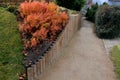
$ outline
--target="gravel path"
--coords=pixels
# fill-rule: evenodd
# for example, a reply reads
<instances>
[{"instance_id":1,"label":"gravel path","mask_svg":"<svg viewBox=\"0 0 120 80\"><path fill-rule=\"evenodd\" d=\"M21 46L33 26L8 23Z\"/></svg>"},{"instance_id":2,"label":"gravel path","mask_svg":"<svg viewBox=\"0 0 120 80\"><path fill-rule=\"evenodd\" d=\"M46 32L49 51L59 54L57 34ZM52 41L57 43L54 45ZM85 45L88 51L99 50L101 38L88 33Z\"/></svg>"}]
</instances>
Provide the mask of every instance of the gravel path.
<instances>
[{"instance_id":1,"label":"gravel path","mask_svg":"<svg viewBox=\"0 0 120 80\"><path fill-rule=\"evenodd\" d=\"M78 31L70 42L68 46L66 48L64 52L64 55L60 57L60 59L51 67L49 71L46 71L40 79L41 80L116 80L115 75L113 70L113 66L112 63L109 58L109 55L106 54L105 51L102 40L98 39L94 34L92 28L93 24L85 20L83 20L82 28Z\"/></svg>"}]
</instances>

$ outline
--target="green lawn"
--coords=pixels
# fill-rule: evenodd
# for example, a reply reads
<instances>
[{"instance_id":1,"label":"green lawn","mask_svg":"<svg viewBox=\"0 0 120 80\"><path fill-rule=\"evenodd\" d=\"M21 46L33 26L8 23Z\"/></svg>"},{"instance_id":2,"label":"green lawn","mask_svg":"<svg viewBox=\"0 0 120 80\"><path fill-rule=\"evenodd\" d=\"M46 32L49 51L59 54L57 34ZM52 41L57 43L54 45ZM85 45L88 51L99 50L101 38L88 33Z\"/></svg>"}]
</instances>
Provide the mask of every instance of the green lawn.
<instances>
[{"instance_id":1,"label":"green lawn","mask_svg":"<svg viewBox=\"0 0 120 80\"><path fill-rule=\"evenodd\" d=\"M0 8L0 80L18 80L20 73L24 71L24 68L22 64L23 57L22 52L22 47L23 49L21 42L20 36L18 30L18 24L16 20L16 17L11 13L6 11L2 8Z\"/></svg>"},{"instance_id":2,"label":"green lawn","mask_svg":"<svg viewBox=\"0 0 120 80\"><path fill-rule=\"evenodd\" d=\"M111 56L112 59L115 67L115 71L118 78L120 80L120 45L116 46L115 46L112 51Z\"/></svg>"}]
</instances>

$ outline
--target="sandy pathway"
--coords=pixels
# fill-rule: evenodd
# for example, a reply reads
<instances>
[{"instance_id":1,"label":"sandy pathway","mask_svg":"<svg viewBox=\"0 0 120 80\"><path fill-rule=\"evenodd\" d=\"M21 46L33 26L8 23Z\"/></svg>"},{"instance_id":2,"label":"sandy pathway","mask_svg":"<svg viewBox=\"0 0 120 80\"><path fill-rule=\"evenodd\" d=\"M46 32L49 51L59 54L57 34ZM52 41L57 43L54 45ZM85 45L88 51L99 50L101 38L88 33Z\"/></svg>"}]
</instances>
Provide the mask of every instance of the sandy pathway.
<instances>
[{"instance_id":1,"label":"sandy pathway","mask_svg":"<svg viewBox=\"0 0 120 80\"><path fill-rule=\"evenodd\" d=\"M102 40L98 39L93 33L93 32L92 28L93 24L89 22L84 20L83 23L81 30L76 33L76 34L70 42L68 46L66 48L64 52L64 54L51 68L51 70L47 71L42 75L44 76L39 79L41 80L116 80L115 77L113 69L112 63L109 58L109 57L105 52L105 50L103 46Z\"/></svg>"}]
</instances>

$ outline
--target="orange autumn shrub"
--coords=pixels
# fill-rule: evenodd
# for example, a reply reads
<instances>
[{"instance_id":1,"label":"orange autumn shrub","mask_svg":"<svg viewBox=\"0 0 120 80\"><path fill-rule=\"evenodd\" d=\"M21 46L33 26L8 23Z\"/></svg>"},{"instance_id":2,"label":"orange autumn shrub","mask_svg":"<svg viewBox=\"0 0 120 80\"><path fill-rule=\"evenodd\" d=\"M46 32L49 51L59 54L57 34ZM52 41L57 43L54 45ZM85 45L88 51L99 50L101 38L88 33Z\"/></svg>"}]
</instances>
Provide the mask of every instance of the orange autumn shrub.
<instances>
[{"instance_id":1,"label":"orange autumn shrub","mask_svg":"<svg viewBox=\"0 0 120 80\"><path fill-rule=\"evenodd\" d=\"M34 2L27 2L21 3L19 10L20 14L20 15L22 19L21 23L19 25L19 29L23 36L24 34L25 36L23 40L23 44L24 42L25 47L33 47L40 43L41 42L45 40L52 41L54 41L60 32L63 30L67 23L69 18L68 19L68 15L64 12L60 12L59 9L59 7L55 4L52 2L48 3L42 2L32 1Z\"/></svg>"}]
</instances>

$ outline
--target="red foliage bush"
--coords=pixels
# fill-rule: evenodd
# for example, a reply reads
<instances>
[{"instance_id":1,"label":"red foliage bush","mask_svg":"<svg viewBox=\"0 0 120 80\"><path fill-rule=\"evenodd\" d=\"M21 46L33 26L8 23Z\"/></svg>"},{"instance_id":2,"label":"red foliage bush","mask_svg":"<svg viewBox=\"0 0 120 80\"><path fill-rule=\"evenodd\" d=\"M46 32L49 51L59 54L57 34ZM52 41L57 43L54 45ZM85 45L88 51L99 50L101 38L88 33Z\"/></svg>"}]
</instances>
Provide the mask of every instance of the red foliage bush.
<instances>
[{"instance_id":1,"label":"red foliage bush","mask_svg":"<svg viewBox=\"0 0 120 80\"><path fill-rule=\"evenodd\" d=\"M59 7L55 4L52 2L48 3L42 2L33 1L35 2L25 2L21 4L19 9L20 13L20 15L22 19L21 23L19 25L19 29L22 34L23 35L26 35L24 36L23 36L23 40L24 46L27 47L33 47L40 43L40 42L45 40L54 41L57 36L59 32L61 32L66 25L68 21L68 16L65 12L61 12L59 11Z\"/></svg>"}]
</instances>

